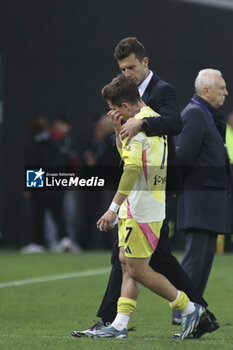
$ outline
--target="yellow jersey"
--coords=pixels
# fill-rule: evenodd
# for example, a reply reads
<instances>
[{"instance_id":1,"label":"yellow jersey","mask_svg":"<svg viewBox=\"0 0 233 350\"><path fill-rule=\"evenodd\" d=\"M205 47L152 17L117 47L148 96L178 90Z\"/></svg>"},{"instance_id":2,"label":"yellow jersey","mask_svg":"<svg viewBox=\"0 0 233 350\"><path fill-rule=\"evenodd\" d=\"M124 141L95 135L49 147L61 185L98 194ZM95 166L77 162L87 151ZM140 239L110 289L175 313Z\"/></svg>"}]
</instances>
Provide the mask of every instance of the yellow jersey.
<instances>
[{"instance_id":1,"label":"yellow jersey","mask_svg":"<svg viewBox=\"0 0 233 350\"><path fill-rule=\"evenodd\" d=\"M126 146L126 139L122 140L122 149L118 149L125 166L131 166L135 165L141 168L141 174L137 178L132 190L120 207L119 216L122 219L133 217L137 222L142 223L154 222L163 220L165 217L165 198L167 166L167 136L160 136L147 137L144 132L140 132L130 140L129 145ZM161 117L149 107L146 106L141 108L139 112L134 117L134 119L141 119L147 117Z\"/></svg>"}]
</instances>

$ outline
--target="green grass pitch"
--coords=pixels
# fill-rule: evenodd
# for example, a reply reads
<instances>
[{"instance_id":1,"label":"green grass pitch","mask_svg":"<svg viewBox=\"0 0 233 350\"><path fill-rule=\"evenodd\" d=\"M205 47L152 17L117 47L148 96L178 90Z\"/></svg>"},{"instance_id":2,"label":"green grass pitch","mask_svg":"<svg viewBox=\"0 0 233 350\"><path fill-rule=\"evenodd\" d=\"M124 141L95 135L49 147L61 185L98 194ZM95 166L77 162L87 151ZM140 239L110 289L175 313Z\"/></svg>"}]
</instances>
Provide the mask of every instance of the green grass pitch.
<instances>
[{"instance_id":1,"label":"green grass pitch","mask_svg":"<svg viewBox=\"0 0 233 350\"><path fill-rule=\"evenodd\" d=\"M214 333L205 335L200 340L193 340L177 341L172 339L172 334L179 331L180 327L171 326L171 312L167 302L144 288L139 298L137 309L132 317L129 326L134 327L135 331L129 333L129 339L125 340L112 339L79 339L70 337L71 330L84 329L91 325L97 320L96 313L104 292L108 278L108 273L84 275L71 278L50 280L41 282L5 286L7 282L17 281L92 270L97 270L110 267L110 253L97 252L74 254L57 254L47 253L39 255L23 255L19 253L0 251L0 350L65 350L82 349L103 350L122 349L143 350L204 349L233 349L233 281L232 276L233 254L226 254L222 256L216 256L205 295L211 309L216 315L222 327Z\"/></svg>"}]
</instances>

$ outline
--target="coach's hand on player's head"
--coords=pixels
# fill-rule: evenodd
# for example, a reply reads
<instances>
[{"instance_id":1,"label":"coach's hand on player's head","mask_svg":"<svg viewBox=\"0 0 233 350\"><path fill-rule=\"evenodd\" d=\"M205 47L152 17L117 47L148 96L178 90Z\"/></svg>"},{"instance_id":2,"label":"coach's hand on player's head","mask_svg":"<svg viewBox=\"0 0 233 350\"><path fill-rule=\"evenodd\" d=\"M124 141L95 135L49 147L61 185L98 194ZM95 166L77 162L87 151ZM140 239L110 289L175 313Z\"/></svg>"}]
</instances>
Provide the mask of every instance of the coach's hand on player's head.
<instances>
[{"instance_id":1,"label":"coach's hand on player's head","mask_svg":"<svg viewBox=\"0 0 233 350\"><path fill-rule=\"evenodd\" d=\"M119 111L111 110L108 113L109 117L110 117L113 124L114 129L117 134L119 134L121 129L122 124L121 123L123 117L121 113Z\"/></svg>"},{"instance_id":2,"label":"coach's hand on player's head","mask_svg":"<svg viewBox=\"0 0 233 350\"><path fill-rule=\"evenodd\" d=\"M117 214L114 212L110 210L107 210L103 216L97 221L97 228L101 231L107 231L113 228L114 227L113 222L115 219Z\"/></svg>"},{"instance_id":3,"label":"coach's hand on player's head","mask_svg":"<svg viewBox=\"0 0 233 350\"><path fill-rule=\"evenodd\" d=\"M121 126L120 135L121 139L128 137L126 144L127 145L128 145L130 141L140 130L142 124L142 120L138 120L131 118L129 119L128 119L126 123Z\"/></svg>"}]
</instances>

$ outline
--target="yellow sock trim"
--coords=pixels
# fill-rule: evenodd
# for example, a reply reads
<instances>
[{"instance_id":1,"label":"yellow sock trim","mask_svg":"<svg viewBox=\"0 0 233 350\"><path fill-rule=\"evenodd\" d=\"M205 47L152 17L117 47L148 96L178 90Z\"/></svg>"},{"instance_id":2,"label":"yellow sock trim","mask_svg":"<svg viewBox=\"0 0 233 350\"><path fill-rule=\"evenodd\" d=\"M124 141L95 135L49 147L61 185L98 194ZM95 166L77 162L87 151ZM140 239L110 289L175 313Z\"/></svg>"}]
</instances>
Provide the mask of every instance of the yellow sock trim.
<instances>
[{"instance_id":1,"label":"yellow sock trim","mask_svg":"<svg viewBox=\"0 0 233 350\"><path fill-rule=\"evenodd\" d=\"M175 310L182 312L187 306L190 300L187 295L183 292L181 291L179 296L176 301L169 303L170 307Z\"/></svg>"},{"instance_id":2,"label":"yellow sock trim","mask_svg":"<svg viewBox=\"0 0 233 350\"><path fill-rule=\"evenodd\" d=\"M128 298L120 297L118 300L117 308L117 312L120 313L122 313L127 315L131 315L132 313L136 308L136 306L137 302L135 300Z\"/></svg>"}]
</instances>

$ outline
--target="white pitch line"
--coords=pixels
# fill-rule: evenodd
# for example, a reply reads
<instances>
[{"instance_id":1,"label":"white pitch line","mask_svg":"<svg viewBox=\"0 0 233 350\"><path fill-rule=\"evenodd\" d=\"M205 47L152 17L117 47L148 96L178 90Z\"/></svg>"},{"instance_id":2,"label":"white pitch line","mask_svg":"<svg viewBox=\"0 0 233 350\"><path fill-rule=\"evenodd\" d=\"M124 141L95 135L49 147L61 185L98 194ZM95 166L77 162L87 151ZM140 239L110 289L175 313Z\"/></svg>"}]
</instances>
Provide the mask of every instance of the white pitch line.
<instances>
[{"instance_id":1,"label":"white pitch line","mask_svg":"<svg viewBox=\"0 0 233 350\"><path fill-rule=\"evenodd\" d=\"M37 278L20 280L18 281L13 281L2 283L0 283L0 288L10 287L15 286L19 286L27 284L38 283L64 279L82 277L98 275L103 274L110 272L110 268L101 268L99 269L93 270L89 270L77 272L73 272L64 274L47 276Z\"/></svg>"},{"instance_id":2,"label":"white pitch line","mask_svg":"<svg viewBox=\"0 0 233 350\"><path fill-rule=\"evenodd\" d=\"M35 338L38 339L48 339L46 338L51 339L69 339L72 337L70 336L54 336L42 335L38 335L32 334L34 335L30 335L35 339ZM25 335L7 334L0 334L0 337L17 338L27 338L27 340L30 336L29 335L25 336ZM74 339L76 338L71 338Z\"/></svg>"}]
</instances>

